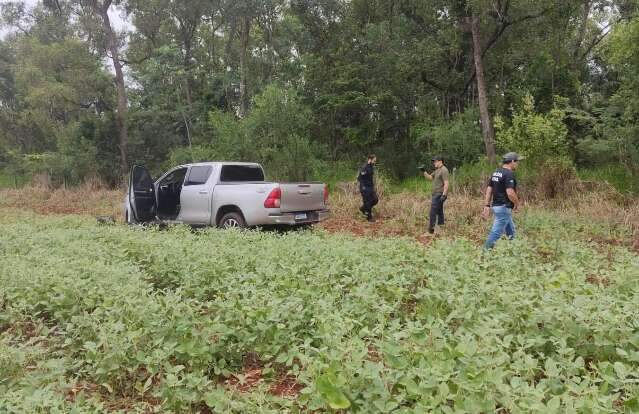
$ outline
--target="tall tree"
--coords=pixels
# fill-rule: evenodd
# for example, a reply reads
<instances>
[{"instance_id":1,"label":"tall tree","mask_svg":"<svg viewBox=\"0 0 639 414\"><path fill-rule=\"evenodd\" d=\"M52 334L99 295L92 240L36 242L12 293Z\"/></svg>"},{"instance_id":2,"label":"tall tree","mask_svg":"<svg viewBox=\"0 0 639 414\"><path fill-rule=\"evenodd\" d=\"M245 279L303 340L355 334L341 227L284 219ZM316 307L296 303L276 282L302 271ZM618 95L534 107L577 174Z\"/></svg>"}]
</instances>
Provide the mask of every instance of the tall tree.
<instances>
[{"instance_id":1,"label":"tall tree","mask_svg":"<svg viewBox=\"0 0 639 414\"><path fill-rule=\"evenodd\" d=\"M117 0L114 4L113 0L79 0L79 6L93 15L101 25L102 32L102 36L95 36L96 39L101 39L101 45L99 45L110 59L115 73L114 80L117 93L117 109L115 116L119 139L120 165L122 174L126 174L129 168L128 155L128 147L129 143L127 122L128 104L127 93L120 50L120 42L117 35L112 26L109 15L109 11L112 5L117 5L121 4L121 0ZM87 27L87 32L92 32L96 28Z\"/></svg>"},{"instance_id":2,"label":"tall tree","mask_svg":"<svg viewBox=\"0 0 639 414\"><path fill-rule=\"evenodd\" d=\"M485 147L487 157L490 163L495 163L496 159L495 138L494 130L490 113L488 97L486 89L486 83L484 75L484 68L482 60L482 45L480 29L479 17L474 15L467 19L467 23L470 27L473 44L473 57L475 68L475 75L477 83L479 110L480 109L481 124Z\"/></svg>"}]
</instances>

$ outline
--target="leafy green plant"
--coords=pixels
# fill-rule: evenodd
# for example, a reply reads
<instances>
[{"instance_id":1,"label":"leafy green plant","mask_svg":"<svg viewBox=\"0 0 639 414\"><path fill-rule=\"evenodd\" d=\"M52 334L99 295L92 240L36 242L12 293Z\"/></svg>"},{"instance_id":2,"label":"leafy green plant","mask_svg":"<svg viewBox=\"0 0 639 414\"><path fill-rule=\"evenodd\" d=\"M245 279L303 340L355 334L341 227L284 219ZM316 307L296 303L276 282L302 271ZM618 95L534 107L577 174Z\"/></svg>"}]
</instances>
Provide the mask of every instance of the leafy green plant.
<instances>
[{"instance_id":1,"label":"leafy green plant","mask_svg":"<svg viewBox=\"0 0 639 414\"><path fill-rule=\"evenodd\" d=\"M568 152L567 139L567 128L563 121L565 114L558 104L546 114L536 113L534 99L531 95L526 95L523 100L522 107L514 112L512 123L508 126L502 118L495 117L496 141L499 149L503 152L516 151L528 157L533 163L548 158L566 156Z\"/></svg>"},{"instance_id":2,"label":"leafy green plant","mask_svg":"<svg viewBox=\"0 0 639 414\"><path fill-rule=\"evenodd\" d=\"M634 321L639 308L639 259L627 248L571 240L574 225L549 216L522 216L526 231L544 236L499 244L490 256L483 255L475 243L463 239L436 241L427 251L409 239L362 240L320 232L196 231L181 227L165 229L100 226L88 219L64 216L45 218L13 213L0 219L0 412L93 412L125 405L124 411L198 412L207 407L221 412L245 413L347 410L351 412L575 412L631 412L636 405L639 337ZM284 398L272 390L286 378L298 391ZM258 370L262 379L254 384L246 380Z\"/></svg>"}]
</instances>

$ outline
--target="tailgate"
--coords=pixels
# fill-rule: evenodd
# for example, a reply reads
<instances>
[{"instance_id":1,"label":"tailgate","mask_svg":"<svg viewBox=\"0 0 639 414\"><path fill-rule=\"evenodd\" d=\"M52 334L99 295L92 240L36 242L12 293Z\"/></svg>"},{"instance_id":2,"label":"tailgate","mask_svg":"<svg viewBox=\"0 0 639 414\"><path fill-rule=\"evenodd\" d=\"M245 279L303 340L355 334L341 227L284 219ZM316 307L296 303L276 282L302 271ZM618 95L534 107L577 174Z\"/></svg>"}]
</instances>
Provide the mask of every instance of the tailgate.
<instances>
[{"instance_id":1,"label":"tailgate","mask_svg":"<svg viewBox=\"0 0 639 414\"><path fill-rule=\"evenodd\" d=\"M320 183L284 183L280 185L282 194L280 212L294 212L318 210L322 210L326 208L324 201L324 184Z\"/></svg>"}]
</instances>

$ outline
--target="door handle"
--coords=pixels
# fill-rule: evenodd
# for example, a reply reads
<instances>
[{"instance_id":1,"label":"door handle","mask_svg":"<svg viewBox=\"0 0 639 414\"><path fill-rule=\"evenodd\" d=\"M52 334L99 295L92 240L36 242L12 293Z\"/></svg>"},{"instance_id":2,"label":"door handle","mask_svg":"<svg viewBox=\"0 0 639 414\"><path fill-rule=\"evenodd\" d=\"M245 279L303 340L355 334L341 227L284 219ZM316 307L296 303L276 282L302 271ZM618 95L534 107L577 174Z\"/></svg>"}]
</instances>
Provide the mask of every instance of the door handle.
<instances>
[{"instance_id":1,"label":"door handle","mask_svg":"<svg viewBox=\"0 0 639 414\"><path fill-rule=\"evenodd\" d=\"M198 194L205 194L203 195L208 194L208 191L204 190L203 190L198 192L200 193Z\"/></svg>"}]
</instances>

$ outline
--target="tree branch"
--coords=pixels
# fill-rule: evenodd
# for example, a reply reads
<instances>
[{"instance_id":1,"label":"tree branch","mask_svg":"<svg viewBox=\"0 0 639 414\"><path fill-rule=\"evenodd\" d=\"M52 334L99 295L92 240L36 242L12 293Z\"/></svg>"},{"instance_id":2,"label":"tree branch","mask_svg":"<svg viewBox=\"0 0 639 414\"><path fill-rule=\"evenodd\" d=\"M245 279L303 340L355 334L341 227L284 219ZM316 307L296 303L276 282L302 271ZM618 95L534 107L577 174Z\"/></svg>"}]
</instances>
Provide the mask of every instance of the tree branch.
<instances>
[{"instance_id":1,"label":"tree branch","mask_svg":"<svg viewBox=\"0 0 639 414\"><path fill-rule=\"evenodd\" d=\"M581 59L585 59L597 45L603 41L608 34L611 33L611 30L606 30L609 29L615 22L609 22L606 26L602 28L602 32L599 36L595 38L591 44L589 45L581 56Z\"/></svg>"},{"instance_id":2,"label":"tree branch","mask_svg":"<svg viewBox=\"0 0 639 414\"><path fill-rule=\"evenodd\" d=\"M505 18L501 21L501 25L497 27L487 44L483 47L481 55L483 59L487 53L497 42L506 30L509 27L523 22L541 17L550 11L551 11L551 8L546 8L535 14L526 15L514 20L510 21ZM460 97L465 94L472 83L474 82L476 75L475 69L473 68L470 78L465 83L463 90L459 95ZM507 1L504 8L504 12L507 12L511 1Z\"/></svg>"}]
</instances>

